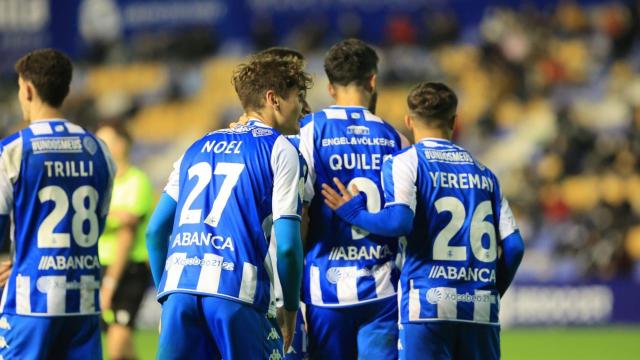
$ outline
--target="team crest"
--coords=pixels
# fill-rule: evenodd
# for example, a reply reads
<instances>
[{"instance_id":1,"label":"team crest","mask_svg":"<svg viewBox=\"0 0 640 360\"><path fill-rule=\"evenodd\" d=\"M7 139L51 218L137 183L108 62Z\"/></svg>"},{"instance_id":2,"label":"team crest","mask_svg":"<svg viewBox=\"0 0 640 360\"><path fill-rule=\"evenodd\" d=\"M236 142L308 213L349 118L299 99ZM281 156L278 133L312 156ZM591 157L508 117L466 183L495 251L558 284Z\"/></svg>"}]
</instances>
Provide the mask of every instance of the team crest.
<instances>
[{"instance_id":1,"label":"team crest","mask_svg":"<svg viewBox=\"0 0 640 360\"><path fill-rule=\"evenodd\" d=\"M85 136L83 140L83 145L85 149L89 154L94 155L96 155L95 154L97 150L97 145L96 141L92 138L88 136Z\"/></svg>"}]
</instances>

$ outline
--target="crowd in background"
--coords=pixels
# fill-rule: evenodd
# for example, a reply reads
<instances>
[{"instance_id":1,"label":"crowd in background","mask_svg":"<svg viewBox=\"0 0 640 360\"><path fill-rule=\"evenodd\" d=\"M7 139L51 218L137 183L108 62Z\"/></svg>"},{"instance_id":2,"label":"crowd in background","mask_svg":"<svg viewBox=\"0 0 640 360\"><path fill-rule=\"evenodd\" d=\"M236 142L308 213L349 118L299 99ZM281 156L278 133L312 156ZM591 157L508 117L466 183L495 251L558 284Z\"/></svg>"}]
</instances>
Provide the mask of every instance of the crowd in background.
<instances>
[{"instance_id":1,"label":"crowd in background","mask_svg":"<svg viewBox=\"0 0 640 360\"><path fill-rule=\"evenodd\" d=\"M640 2L585 6L566 1L551 9L527 8L488 8L478 26L466 29L459 25L454 13L441 9L425 13L421 23L400 15L389 15L384 43L375 44L382 58L377 113L405 132L402 117L406 108L406 94L413 85L422 80L443 81L455 89L461 99L455 138L460 143L496 172L518 220L528 250L516 281L605 279L623 277L640 278ZM230 83L232 69L249 52L275 45L291 46L306 54L309 71L315 75L315 86L308 99L314 110L330 104L322 67L324 53L335 39L325 38L322 22L308 24L280 42L272 35L269 22L257 19L252 26L254 43L233 47L204 29L139 37L130 44L100 41L93 44L79 64L65 109L70 119L91 128L104 121L125 121L134 134L133 162L149 173L159 193L173 162L186 145L206 131L226 126L242 113ZM15 77L4 77L0 82L0 132L3 136L20 126ZM351 18L344 20L343 36L357 36L366 31L366 19Z\"/></svg>"}]
</instances>

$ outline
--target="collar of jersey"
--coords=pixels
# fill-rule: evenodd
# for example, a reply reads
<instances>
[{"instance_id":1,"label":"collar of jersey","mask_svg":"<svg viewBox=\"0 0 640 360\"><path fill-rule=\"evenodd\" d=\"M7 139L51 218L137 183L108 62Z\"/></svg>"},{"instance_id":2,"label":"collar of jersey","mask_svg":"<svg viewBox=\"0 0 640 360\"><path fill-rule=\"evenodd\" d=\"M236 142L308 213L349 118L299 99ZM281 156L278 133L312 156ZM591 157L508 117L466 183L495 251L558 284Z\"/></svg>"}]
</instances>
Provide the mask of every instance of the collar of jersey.
<instances>
[{"instance_id":1,"label":"collar of jersey","mask_svg":"<svg viewBox=\"0 0 640 360\"><path fill-rule=\"evenodd\" d=\"M366 107L362 106L344 106L336 105L332 105L328 107L330 108L334 108L349 109L357 109L368 110Z\"/></svg>"},{"instance_id":2,"label":"collar of jersey","mask_svg":"<svg viewBox=\"0 0 640 360\"><path fill-rule=\"evenodd\" d=\"M266 124L261 120L256 118L249 118L247 122L247 125L250 126L256 126L261 127L272 128L272 127Z\"/></svg>"},{"instance_id":3,"label":"collar of jersey","mask_svg":"<svg viewBox=\"0 0 640 360\"><path fill-rule=\"evenodd\" d=\"M40 119L30 122L33 123L50 122L57 121L61 121L65 122L67 121L66 119L58 118L49 118L47 119Z\"/></svg>"},{"instance_id":4,"label":"collar of jersey","mask_svg":"<svg viewBox=\"0 0 640 360\"><path fill-rule=\"evenodd\" d=\"M427 137L419 140L418 142L423 142L427 141L440 143L445 144L451 144L453 143L449 140L440 138Z\"/></svg>"}]
</instances>

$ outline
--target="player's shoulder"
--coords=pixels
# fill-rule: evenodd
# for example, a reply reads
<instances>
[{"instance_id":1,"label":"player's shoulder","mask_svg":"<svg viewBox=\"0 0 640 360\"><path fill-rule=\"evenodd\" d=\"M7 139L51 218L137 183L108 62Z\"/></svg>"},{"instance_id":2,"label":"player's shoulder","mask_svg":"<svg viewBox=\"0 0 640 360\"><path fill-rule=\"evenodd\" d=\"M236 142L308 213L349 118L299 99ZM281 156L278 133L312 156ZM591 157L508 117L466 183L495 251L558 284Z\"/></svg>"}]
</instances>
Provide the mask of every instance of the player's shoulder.
<instances>
[{"instance_id":1,"label":"player's shoulder","mask_svg":"<svg viewBox=\"0 0 640 360\"><path fill-rule=\"evenodd\" d=\"M21 142L22 138L22 130L9 135L6 137L0 140L0 154L7 148L13 146L15 146Z\"/></svg>"}]
</instances>

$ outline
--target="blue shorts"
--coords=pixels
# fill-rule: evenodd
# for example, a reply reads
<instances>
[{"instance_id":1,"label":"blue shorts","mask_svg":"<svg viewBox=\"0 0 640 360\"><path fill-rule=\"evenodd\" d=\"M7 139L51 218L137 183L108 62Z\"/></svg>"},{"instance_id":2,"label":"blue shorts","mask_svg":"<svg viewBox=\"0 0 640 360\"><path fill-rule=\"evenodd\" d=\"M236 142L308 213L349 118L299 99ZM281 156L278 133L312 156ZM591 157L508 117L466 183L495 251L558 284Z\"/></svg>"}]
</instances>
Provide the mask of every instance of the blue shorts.
<instances>
[{"instance_id":1,"label":"blue shorts","mask_svg":"<svg viewBox=\"0 0 640 360\"><path fill-rule=\"evenodd\" d=\"M93 359L102 360L102 352L100 332L100 315L42 317L1 314L0 319L0 356L4 359L63 359L74 360Z\"/></svg>"},{"instance_id":2,"label":"blue shorts","mask_svg":"<svg viewBox=\"0 0 640 360\"><path fill-rule=\"evenodd\" d=\"M181 293L169 294L162 306L161 329L157 359L257 359L282 358L283 342L277 328L273 326L264 313L249 305L215 296L204 296Z\"/></svg>"},{"instance_id":3,"label":"blue shorts","mask_svg":"<svg viewBox=\"0 0 640 360\"><path fill-rule=\"evenodd\" d=\"M397 347L398 335L398 314L396 297L390 297L379 301L346 307L326 307L307 305L307 316L309 343L309 351L311 359L396 359L398 355Z\"/></svg>"},{"instance_id":4,"label":"blue shorts","mask_svg":"<svg viewBox=\"0 0 640 360\"><path fill-rule=\"evenodd\" d=\"M450 359L479 360L500 358L499 334L500 326L448 321L435 321L437 322L409 323L400 325L400 336L399 349L400 359L435 359L440 360Z\"/></svg>"}]
</instances>

